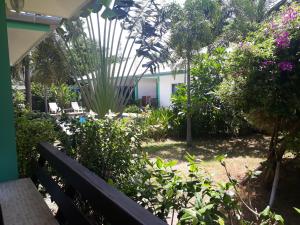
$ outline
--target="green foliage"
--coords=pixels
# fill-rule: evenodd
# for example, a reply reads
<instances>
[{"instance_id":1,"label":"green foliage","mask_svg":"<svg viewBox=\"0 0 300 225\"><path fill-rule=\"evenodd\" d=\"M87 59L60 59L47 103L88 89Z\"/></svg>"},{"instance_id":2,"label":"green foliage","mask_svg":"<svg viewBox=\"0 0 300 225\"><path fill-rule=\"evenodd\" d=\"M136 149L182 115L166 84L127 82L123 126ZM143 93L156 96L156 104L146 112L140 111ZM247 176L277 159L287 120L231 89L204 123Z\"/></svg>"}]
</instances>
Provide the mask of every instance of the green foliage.
<instances>
[{"instance_id":1,"label":"green foliage","mask_svg":"<svg viewBox=\"0 0 300 225\"><path fill-rule=\"evenodd\" d=\"M69 107L72 101L76 101L76 94L67 84L63 83L64 84L56 85L52 84L50 90L51 93L54 98L57 102L60 107L65 108Z\"/></svg>"},{"instance_id":2,"label":"green foliage","mask_svg":"<svg viewBox=\"0 0 300 225\"><path fill-rule=\"evenodd\" d=\"M143 159L144 167L138 175L134 177L132 192L127 194L136 201L155 215L164 220L166 220L172 211L179 212L178 219L179 217L180 223L178 224L189 224L190 218L188 214L194 209L190 205L194 205L195 197L196 196L197 201L196 205L206 208L202 210L203 216L199 221L209 220L224 215L221 209L236 207L236 200L228 195L225 190L229 190L230 184L221 188L214 186L212 181L200 168L197 162L195 162L195 157L189 155L185 158L189 161L188 172L189 170L188 176L185 176L175 169L177 161L165 161L158 157L154 162L146 158ZM207 223L211 225L215 223Z\"/></svg>"},{"instance_id":3,"label":"green foliage","mask_svg":"<svg viewBox=\"0 0 300 225\"><path fill-rule=\"evenodd\" d=\"M189 58L193 55L192 51L200 49L212 43L213 41L221 31L218 26L221 22L222 18L221 13L221 6L220 2L212 0L207 1L201 0L187 0L182 8L179 4L173 3L167 7L167 11L169 16L171 20L171 29L170 46L174 49L179 56L185 58Z\"/></svg>"},{"instance_id":4,"label":"green foliage","mask_svg":"<svg viewBox=\"0 0 300 225\"><path fill-rule=\"evenodd\" d=\"M224 101L222 95L222 83L226 66L227 54L223 48L218 48L213 51L214 52L201 54L195 57L191 71L192 74L191 89L192 96L191 101L192 105L191 109L192 117L192 132L194 137L197 137L207 135L225 135L240 134L249 131L249 126L238 111L234 109L231 105ZM171 125L180 132L176 135L184 136L185 132L185 118L187 102L186 85L181 85L172 98L173 109L176 119L172 120L173 125Z\"/></svg>"},{"instance_id":5,"label":"green foliage","mask_svg":"<svg viewBox=\"0 0 300 225\"><path fill-rule=\"evenodd\" d=\"M142 112L140 108L141 107L139 107L136 105L131 105L127 106L124 110L125 113L141 113Z\"/></svg>"},{"instance_id":6,"label":"green foliage","mask_svg":"<svg viewBox=\"0 0 300 225\"><path fill-rule=\"evenodd\" d=\"M70 68L61 51L59 46L57 44L54 36L50 36L38 45L32 53L32 58L34 66L33 75L32 80L36 82L40 83L44 86L50 87L52 83L53 84L57 84L69 81L70 77Z\"/></svg>"},{"instance_id":7,"label":"green foliage","mask_svg":"<svg viewBox=\"0 0 300 225\"><path fill-rule=\"evenodd\" d=\"M25 103L25 94L21 91L17 90L13 90L13 103L15 107L19 107L21 105Z\"/></svg>"},{"instance_id":8,"label":"green foliage","mask_svg":"<svg viewBox=\"0 0 300 225\"><path fill-rule=\"evenodd\" d=\"M264 126L268 123L274 123L276 118L280 118L287 122L294 119L297 120L297 114L299 102L297 97L300 93L298 90L300 80L298 75L299 41L299 31L298 26L300 22L300 18L296 17L293 21L287 23L283 21L284 16L289 10L293 10L299 13L299 6L293 5L292 7L283 9L274 19L261 25L258 31L248 36L242 47L235 51L230 60L231 64L230 71L233 77L238 77L234 87L235 89L234 97L238 102L244 112L254 119L265 120ZM285 47L277 46L282 32L287 32L289 40L286 40L289 46ZM283 62L290 62L293 68L290 70L281 69L279 64Z\"/></svg>"},{"instance_id":9,"label":"green foliage","mask_svg":"<svg viewBox=\"0 0 300 225\"><path fill-rule=\"evenodd\" d=\"M172 117L173 119L173 114L171 110L165 108L162 108L158 109L154 109L149 111L144 114L144 118L142 119L141 126L143 127L145 136L148 138L156 140L162 140L167 138L169 134L170 128L171 130L170 124Z\"/></svg>"},{"instance_id":10,"label":"green foliage","mask_svg":"<svg viewBox=\"0 0 300 225\"><path fill-rule=\"evenodd\" d=\"M300 117L299 109L300 103L300 92L299 87L300 83L299 70L300 66L299 59L300 48L299 29L300 19L299 15L300 9L299 4L295 3L283 8L268 21L261 24L256 32L250 33L243 43L232 53L228 61L228 76L223 86L224 90L230 90L224 95L224 99L230 104L238 110L242 111L248 121L258 128L267 132L273 136L270 146L271 156L275 156L271 159L273 163L276 156L279 161L286 150L291 150L300 151L297 147L300 125L299 121Z\"/></svg>"},{"instance_id":11,"label":"green foliage","mask_svg":"<svg viewBox=\"0 0 300 225\"><path fill-rule=\"evenodd\" d=\"M31 91L33 96L37 96L41 98L44 98L44 88L42 84L36 82L32 82L31 85Z\"/></svg>"},{"instance_id":12,"label":"green foliage","mask_svg":"<svg viewBox=\"0 0 300 225\"><path fill-rule=\"evenodd\" d=\"M40 114L24 111L16 111L16 139L17 149L18 163L19 173L21 177L28 177L32 176L36 165L39 154L38 155L37 147L38 143L43 142L48 142L52 143L56 140L57 136L56 125L52 118L47 116L46 114Z\"/></svg>"},{"instance_id":13,"label":"green foliage","mask_svg":"<svg viewBox=\"0 0 300 225\"><path fill-rule=\"evenodd\" d=\"M271 225L284 224L284 220L281 215L276 214L273 212L271 210L269 206L267 206L259 215L261 221L260 225Z\"/></svg>"},{"instance_id":14,"label":"green foliage","mask_svg":"<svg viewBox=\"0 0 300 225\"><path fill-rule=\"evenodd\" d=\"M183 175L176 167L177 161L165 161L160 158L153 160L149 158L141 152L141 132L134 121L126 118L121 120L113 120L109 119L94 121L88 119L85 123L80 123L76 120L63 122L68 125L71 135L60 135L63 146L67 153L91 170L103 178L110 184L116 187L138 203L160 218L165 221L172 214L172 221L177 214L180 225L199 224L206 224L211 225L216 224L226 224L232 221L242 225L247 224L260 224L258 222L265 222L260 225L271 224L281 224L282 217L266 210L260 214L256 214L258 220L252 222L244 220L241 211L241 207L242 203L237 193L237 182L231 178L228 183L216 184L212 180L202 169L194 156L188 155L185 157L188 162L188 171L187 175ZM218 157L223 166L225 167L224 157Z\"/></svg>"},{"instance_id":15,"label":"green foliage","mask_svg":"<svg viewBox=\"0 0 300 225\"><path fill-rule=\"evenodd\" d=\"M126 2L115 1L105 6L98 0L82 13L82 17L76 21L69 21L57 30L59 35L57 38L62 44L67 60L72 67L72 71L78 82L85 104L95 112L102 118L111 110L114 112L122 112L124 108L127 104L134 89L124 87L129 83L132 83L137 77L138 68L144 67L140 77L149 70L153 73L165 60L169 56L168 49L163 45L164 41L163 36L166 31L164 24L165 17L161 15L161 10L159 5L153 0L137 2L132 1Z\"/></svg>"},{"instance_id":16,"label":"green foliage","mask_svg":"<svg viewBox=\"0 0 300 225\"><path fill-rule=\"evenodd\" d=\"M81 163L88 168L107 181L115 183L119 189L124 190L125 186L130 184L129 180L138 169L139 164L138 161L141 150L141 132L133 121L105 119L96 121L88 119L81 124L77 118L71 121L62 121L67 124L71 135L61 135L60 138L63 146L68 153L70 155L75 158Z\"/></svg>"}]
</instances>

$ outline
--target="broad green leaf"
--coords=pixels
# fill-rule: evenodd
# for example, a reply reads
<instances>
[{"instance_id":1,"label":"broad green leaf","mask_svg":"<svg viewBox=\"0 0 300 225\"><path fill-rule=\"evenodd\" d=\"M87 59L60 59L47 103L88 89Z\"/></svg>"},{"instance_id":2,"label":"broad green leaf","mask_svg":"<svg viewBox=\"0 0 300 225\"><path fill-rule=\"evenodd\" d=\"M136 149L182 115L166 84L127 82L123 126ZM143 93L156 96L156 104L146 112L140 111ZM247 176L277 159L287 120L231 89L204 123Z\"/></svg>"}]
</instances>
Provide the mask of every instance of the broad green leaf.
<instances>
[{"instance_id":1,"label":"broad green leaf","mask_svg":"<svg viewBox=\"0 0 300 225\"><path fill-rule=\"evenodd\" d=\"M295 207L293 207L296 211L296 212L300 214L300 209Z\"/></svg>"},{"instance_id":2,"label":"broad green leaf","mask_svg":"<svg viewBox=\"0 0 300 225\"><path fill-rule=\"evenodd\" d=\"M274 216L274 218L275 220L281 222L279 223L284 224L284 220L282 216L277 214Z\"/></svg>"},{"instance_id":3,"label":"broad green leaf","mask_svg":"<svg viewBox=\"0 0 300 225\"><path fill-rule=\"evenodd\" d=\"M259 214L263 216L268 216L270 212L270 207L268 206Z\"/></svg>"},{"instance_id":4,"label":"broad green leaf","mask_svg":"<svg viewBox=\"0 0 300 225\"><path fill-rule=\"evenodd\" d=\"M156 161L156 165L160 170L164 165L164 163L162 159L161 158L157 158Z\"/></svg>"}]
</instances>

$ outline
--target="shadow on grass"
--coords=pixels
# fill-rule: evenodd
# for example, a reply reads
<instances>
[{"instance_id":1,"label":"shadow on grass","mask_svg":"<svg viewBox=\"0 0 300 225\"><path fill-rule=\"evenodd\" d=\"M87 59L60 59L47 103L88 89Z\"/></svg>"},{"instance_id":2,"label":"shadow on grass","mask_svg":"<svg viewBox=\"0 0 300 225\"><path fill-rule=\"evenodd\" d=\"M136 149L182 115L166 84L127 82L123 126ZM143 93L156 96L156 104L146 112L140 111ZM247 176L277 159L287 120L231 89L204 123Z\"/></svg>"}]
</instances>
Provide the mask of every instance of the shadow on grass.
<instances>
[{"instance_id":1,"label":"shadow on grass","mask_svg":"<svg viewBox=\"0 0 300 225\"><path fill-rule=\"evenodd\" d=\"M164 142L154 142L146 143L143 147L144 151L148 152L151 157L161 157L165 159L173 159L182 160L184 156L187 152L191 154L196 156L201 159L207 161L214 160L217 155L222 155L227 154L227 158L232 158L241 156L244 157L253 157L262 158L266 157L268 146L270 139L269 137L261 135L252 135L254 136L239 138L232 138L222 139L212 138L200 140L194 140L193 145L190 149L187 149L186 143L182 141L178 141L168 140Z\"/></svg>"}]
</instances>

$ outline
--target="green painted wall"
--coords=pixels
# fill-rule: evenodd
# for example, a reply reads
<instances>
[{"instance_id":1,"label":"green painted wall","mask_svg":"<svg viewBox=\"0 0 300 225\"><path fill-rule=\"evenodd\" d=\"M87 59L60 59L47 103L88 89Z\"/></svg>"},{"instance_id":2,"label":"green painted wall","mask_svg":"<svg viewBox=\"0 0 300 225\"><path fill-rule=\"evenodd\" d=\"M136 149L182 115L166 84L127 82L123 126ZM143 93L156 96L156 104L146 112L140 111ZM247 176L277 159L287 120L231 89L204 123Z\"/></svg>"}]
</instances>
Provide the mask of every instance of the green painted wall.
<instances>
[{"instance_id":1,"label":"green painted wall","mask_svg":"<svg viewBox=\"0 0 300 225\"><path fill-rule=\"evenodd\" d=\"M136 77L134 83L135 86L134 87L135 99L137 102L138 98L138 80Z\"/></svg>"},{"instance_id":2,"label":"green painted wall","mask_svg":"<svg viewBox=\"0 0 300 225\"><path fill-rule=\"evenodd\" d=\"M25 22L19 21L7 20L7 26L8 28L19 29L30 30L35 31L46 32L50 32L51 30L49 25L34 23Z\"/></svg>"},{"instance_id":3,"label":"green painted wall","mask_svg":"<svg viewBox=\"0 0 300 225\"><path fill-rule=\"evenodd\" d=\"M159 108L160 106L160 77L157 77L156 82L156 92L157 104Z\"/></svg>"},{"instance_id":4,"label":"green painted wall","mask_svg":"<svg viewBox=\"0 0 300 225\"><path fill-rule=\"evenodd\" d=\"M12 95L10 74L9 59L8 49L7 28L5 10L5 0L0 0L0 50L1 48L0 57L0 117L0 182L14 179L18 178L17 162L16 151L15 134L13 118L14 118L13 113Z\"/></svg>"}]
</instances>

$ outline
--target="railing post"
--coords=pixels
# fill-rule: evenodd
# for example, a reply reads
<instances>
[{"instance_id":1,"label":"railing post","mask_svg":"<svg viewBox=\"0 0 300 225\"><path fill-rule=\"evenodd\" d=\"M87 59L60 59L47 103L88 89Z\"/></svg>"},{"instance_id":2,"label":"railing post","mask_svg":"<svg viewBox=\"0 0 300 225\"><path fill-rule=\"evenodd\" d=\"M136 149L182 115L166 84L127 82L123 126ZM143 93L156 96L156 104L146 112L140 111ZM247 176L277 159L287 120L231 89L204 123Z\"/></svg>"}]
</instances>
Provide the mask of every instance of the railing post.
<instances>
[{"instance_id":1,"label":"railing post","mask_svg":"<svg viewBox=\"0 0 300 225\"><path fill-rule=\"evenodd\" d=\"M11 82L8 46L7 28L6 17L6 13L5 0L0 0L0 50L1 48L0 57L0 182L3 181L15 179L18 177L17 163L15 135L15 131L13 119L14 118L13 113Z\"/></svg>"}]
</instances>

